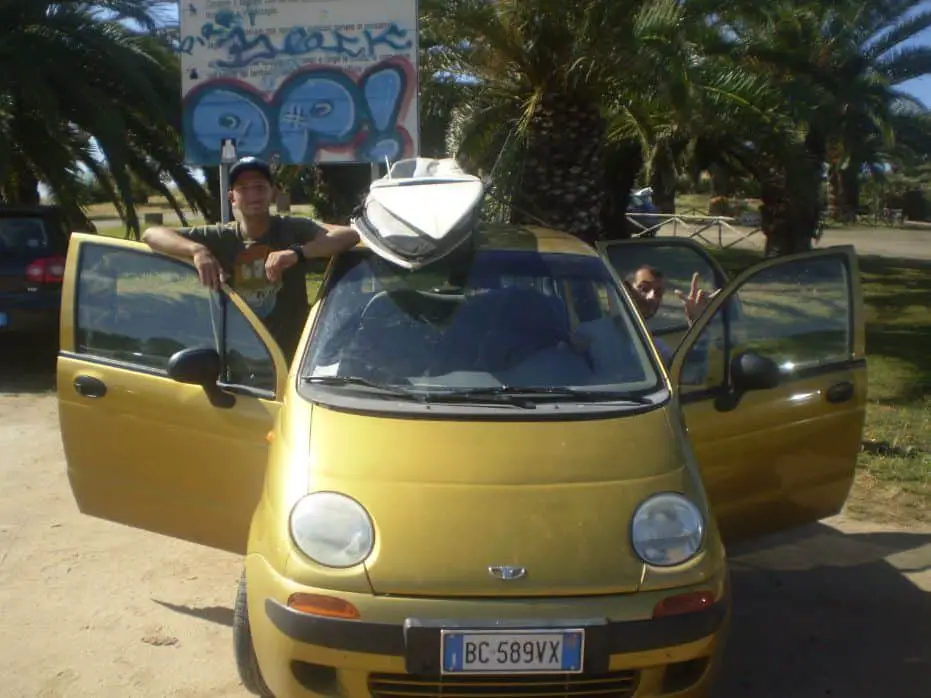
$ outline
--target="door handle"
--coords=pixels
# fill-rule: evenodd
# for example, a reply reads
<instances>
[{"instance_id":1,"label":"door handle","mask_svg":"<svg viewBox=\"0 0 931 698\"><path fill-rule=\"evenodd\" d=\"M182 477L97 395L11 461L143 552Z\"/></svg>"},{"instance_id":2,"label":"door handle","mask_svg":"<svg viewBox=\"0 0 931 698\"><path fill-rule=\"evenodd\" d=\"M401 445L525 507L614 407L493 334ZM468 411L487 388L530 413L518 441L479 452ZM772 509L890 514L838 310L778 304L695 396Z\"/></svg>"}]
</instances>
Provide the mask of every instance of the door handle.
<instances>
[{"instance_id":1,"label":"door handle","mask_svg":"<svg viewBox=\"0 0 931 698\"><path fill-rule=\"evenodd\" d=\"M92 376L82 375L75 378L73 384L76 391L81 395L90 398L98 398L102 397L106 394L107 390L106 384L101 380Z\"/></svg>"},{"instance_id":2,"label":"door handle","mask_svg":"<svg viewBox=\"0 0 931 698\"><path fill-rule=\"evenodd\" d=\"M827 402L834 404L844 402L851 399L854 395L856 389L852 381L844 381L830 386L825 392L825 398Z\"/></svg>"}]
</instances>

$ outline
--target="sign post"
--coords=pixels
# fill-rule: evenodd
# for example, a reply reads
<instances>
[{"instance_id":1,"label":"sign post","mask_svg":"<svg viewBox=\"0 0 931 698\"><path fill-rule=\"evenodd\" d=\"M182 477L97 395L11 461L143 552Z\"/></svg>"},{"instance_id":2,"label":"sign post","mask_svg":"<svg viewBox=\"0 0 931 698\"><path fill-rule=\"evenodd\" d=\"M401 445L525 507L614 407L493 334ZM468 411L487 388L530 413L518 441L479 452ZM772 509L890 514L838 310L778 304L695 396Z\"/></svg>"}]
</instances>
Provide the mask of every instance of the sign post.
<instances>
[{"instance_id":1,"label":"sign post","mask_svg":"<svg viewBox=\"0 0 931 698\"><path fill-rule=\"evenodd\" d=\"M219 179L221 223L225 224L231 221L231 205L228 197L229 187L229 170L231 165L236 161L237 157L235 140L231 138L224 138L221 143L220 152Z\"/></svg>"}]
</instances>

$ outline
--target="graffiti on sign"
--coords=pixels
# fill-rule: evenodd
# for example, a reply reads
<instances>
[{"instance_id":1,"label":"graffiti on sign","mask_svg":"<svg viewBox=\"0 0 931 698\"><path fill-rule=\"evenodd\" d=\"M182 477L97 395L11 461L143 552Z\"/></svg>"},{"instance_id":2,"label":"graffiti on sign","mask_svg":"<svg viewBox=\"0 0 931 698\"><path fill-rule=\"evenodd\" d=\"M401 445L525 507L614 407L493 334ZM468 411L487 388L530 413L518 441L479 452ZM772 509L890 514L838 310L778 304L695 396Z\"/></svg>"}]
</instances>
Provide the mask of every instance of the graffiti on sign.
<instances>
[{"instance_id":1,"label":"graffiti on sign","mask_svg":"<svg viewBox=\"0 0 931 698\"><path fill-rule=\"evenodd\" d=\"M345 0L336 5L315 0L239 0L237 11L230 10L231 0L190 0L182 17L181 57L184 88L184 137L187 162L202 165L220 163L220 142L235 138L238 154L280 158L281 163L392 161L417 154L417 85L415 0L383 0L374 11L383 21L372 22L373 6ZM283 16L320 20L317 24L302 22L286 23Z\"/></svg>"}]
</instances>

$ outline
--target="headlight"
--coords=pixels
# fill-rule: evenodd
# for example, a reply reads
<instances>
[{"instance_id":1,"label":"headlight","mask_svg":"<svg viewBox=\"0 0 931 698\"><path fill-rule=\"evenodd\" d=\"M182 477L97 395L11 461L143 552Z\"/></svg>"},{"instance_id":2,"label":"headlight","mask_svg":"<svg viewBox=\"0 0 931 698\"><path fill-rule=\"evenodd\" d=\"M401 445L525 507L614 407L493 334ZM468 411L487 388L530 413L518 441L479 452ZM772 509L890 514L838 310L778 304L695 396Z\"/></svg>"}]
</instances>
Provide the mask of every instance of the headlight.
<instances>
[{"instance_id":1,"label":"headlight","mask_svg":"<svg viewBox=\"0 0 931 698\"><path fill-rule=\"evenodd\" d=\"M695 505L681 495L670 493L665 493L651 497L640 504L633 517L631 530L633 547L637 555L648 564L661 567L678 565L687 561L697 553L702 545L704 530L703 517Z\"/></svg>"},{"instance_id":2,"label":"headlight","mask_svg":"<svg viewBox=\"0 0 931 698\"><path fill-rule=\"evenodd\" d=\"M374 541L374 530L367 512L358 502L341 494L330 492L319 492L305 496L293 507L290 518L290 529L292 537L299 549L314 561L327 567L345 568L360 564L371 552Z\"/></svg>"}]
</instances>

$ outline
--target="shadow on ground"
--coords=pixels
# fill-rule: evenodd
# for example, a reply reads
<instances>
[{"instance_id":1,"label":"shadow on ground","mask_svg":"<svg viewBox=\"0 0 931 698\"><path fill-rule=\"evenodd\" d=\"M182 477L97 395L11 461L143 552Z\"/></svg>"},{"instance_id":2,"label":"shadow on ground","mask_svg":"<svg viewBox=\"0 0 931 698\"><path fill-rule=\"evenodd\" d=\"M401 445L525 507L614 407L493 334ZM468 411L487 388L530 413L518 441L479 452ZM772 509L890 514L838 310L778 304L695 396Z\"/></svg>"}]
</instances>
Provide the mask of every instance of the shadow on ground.
<instances>
[{"instance_id":1,"label":"shadow on ground","mask_svg":"<svg viewBox=\"0 0 931 698\"><path fill-rule=\"evenodd\" d=\"M58 337L49 333L36 336L22 337L11 335L0 335L0 395L7 395L23 393L41 393L55 390L55 378Z\"/></svg>"},{"instance_id":2,"label":"shadow on ground","mask_svg":"<svg viewBox=\"0 0 931 698\"><path fill-rule=\"evenodd\" d=\"M731 548L730 554L734 598L733 619L721 679L714 698L801 698L894 696L898 698L927 698L931 679L931 533L845 533L822 523L789 534L770 538L757 545ZM921 579L922 588L905 574Z\"/></svg>"},{"instance_id":3,"label":"shadow on ground","mask_svg":"<svg viewBox=\"0 0 931 698\"><path fill-rule=\"evenodd\" d=\"M175 604L164 601L152 599L158 604L165 608L178 613L198 618L209 622L231 627L233 626L234 610L231 608L221 606L201 607L196 607L185 605Z\"/></svg>"}]
</instances>

